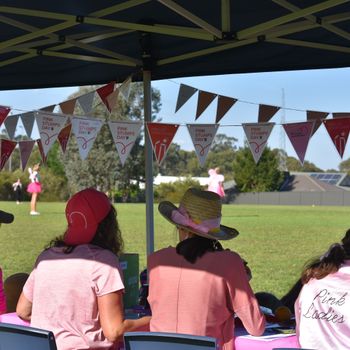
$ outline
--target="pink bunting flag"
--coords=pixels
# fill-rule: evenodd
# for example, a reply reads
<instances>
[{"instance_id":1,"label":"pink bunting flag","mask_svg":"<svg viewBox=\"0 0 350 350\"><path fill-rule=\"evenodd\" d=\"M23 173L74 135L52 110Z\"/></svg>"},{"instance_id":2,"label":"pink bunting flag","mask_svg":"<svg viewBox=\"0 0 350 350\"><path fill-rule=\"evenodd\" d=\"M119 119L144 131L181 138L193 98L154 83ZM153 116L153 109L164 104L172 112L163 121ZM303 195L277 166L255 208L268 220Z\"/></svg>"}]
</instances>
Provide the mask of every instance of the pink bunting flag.
<instances>
[{"instance_id":1,"label":"pink bunting flag","mask_svg":"<svg viewBox=\"0 0 350 350\"><path fill-rule=\"evenodd\" d=\"M218 124L188 124L187 127L193 143L200 166L203 166L207 157L209 151L219 126Z\"/></svg>"},{"instance_id":2,"label":"pink bunting flag","mask_svg":"<svg viewBox=\"0 0 350 350\"><path fill-rule=\"evenodd\" d=\"M36 140L39 151L41 156L42 162L44 164L48 163L47 162L47 156L44 152L42 144L41 139L38 139Z\"/></svg>"},{"instance_id":3,"label":"pink bunting flag","mask_svg":"<svg viewBox=\"0 0 350 350\"><path fill-rule=\"evenodd\" d=\"M58 135L58 140L60 144L63 154L65 154L69 139L71 134L72 124L70 123L61 129L61 130Z\"/></svg>"},{"instance_id":4,"label":"pink bunting flag","mask_svg":"<svg viewBox=\"0 0 350 350\"><path fill-rule=\"evenodd\" d=\"M246 124L242 124L245 134L249 144L252 155L256 164L258 163L261 156L267 144L268 139L270 135L274 125L274 123L248 123Z\"/></svg>"},{"instance_id":5,"label":"pink bunting flag","mask_svg":"<svg viewBox=\"0 0 350 350\"><path fill-rule=\"evenodd\" d=\"M11 108L6 106L0 106L0 127L8 115L11 110Z\"/></svg>"},{"instance_id":6,"label":"pink bunting flag","mask_svg":"<svg viewBox=\"0 0 350 350\"><path fill-rule=\"evenodd\" d=\"M309 141L312 135L312 132L314 127L315 121L310 121L306 122L293 123L283 124L283 127L302 165L303 165L304 161L305 155Z\"/></svg>"},{"instance_id":7,"label":"pink bunting flag","mask_svg":"<svg viewBox=\"0 0 350 350\"><path fill-rule=\"evenodd\" d=\"M110 113L113 111L117 103L119 92L118 88L111 93L111 94L107 96L106 101L106 106Z\"/></svg>"},{"instance_id":8,"label":"pink bunting flag","mask_svg":"<svg viewBox=\"0 0 350 350\"><path fill-rule=\"evenodd\" d=\"M96 90L101 100L109 111L110 112L111 112L110 109L107 99L107 97L114 91L115 83L114 81L108 84L101 87Z\"/></svg>"},{"instance_id":9,"label":"pink bunting flag","mask_svg":"<svg viewBox=\"0 0 350 350\"><path fill-rule=\"evenodd\" d=\"M260 123L267 122L279 111L280 107L268 105L260 104L259 107L258 122Z\"/></svg>"},{"instance_id":10,"label":"pink bunting flag","mask_svg":"<svg viewBox=\"0 0 350 350\"><path fill-rule=\"evenodd\" d=\"M122 165L124 164L132 149L135 143L137 137L139 136L142 124L141 122L127 121L124 122L120 121L112 121L108 123L119 157Z\"/></svg>"},{"instance_id":11,"label":"pink bunting flag","mask_svg":"<svg viewBox=\"0 0 350 350\"><path fill-rule=\"evenodd\" d=\"M198 99L197 104L196 119L195 117L196 121L199 117L207 108L216 97L218 95L209 92L203 91L199 91Z\"/></svg>"},{"instance_id":12,"label":"pink bunting flag","mask_svg":"<svg viewBox=\"0 0 350 350\"><path fill-rule=\"evenodd\" d=\"M327 112L313 111L309 111L308 109L307 114L307 120L309 121L313 121L315 122L311 137L312 136L313 136L318 129L321 124L323 119L326 119L329 113Z\"/></svg>"},{"instance_id":13,"label":"pink bunting flag","mask_svg":"<svg viewBox=\"0 0 350 350\"><path fill-rule=\"evenodd\" d=\"M176 113L192 96L199 90L197 89L192 87L184 84L180 84L175 112Z\"/></svg>"},{"instance_id":14,"label":"pink bunting flag","mask_svg":"<svg viewBox=\"0 0 350 350\"><path fill-rule=\"evenodd\" d=\"M337 150L341 158L342 158L344 153L347 142L350 129L350 118L342 118L338 119L334 119L324 120L323 122L333 143Z\"/></svg>"},{"instance_id":15,"label":"pink bunting flag","mask_svg":"<svg viewBox=\"0 0 350 350\"><path fill-rule=\"evenodd\" d=\"M153 148L156 159L160 166L165 157L169 147L170 146L175 135L178 129L179 125L175 124L171 124L155 123L150 122L146 124L148 132Z\"/></svg>"},{"instance_id":16,"label":"pink bunting flag","mask_svg":"<svg viewBox=\"0 0 350 350\"><path fill-rule=\"evenodd\" d=\"M72 130L76 138L78 146L80 156L82 160L85 160L88 155L101 128L103 124L102 120L98 119L72 118Z\"/></svg>"},{"instance_id":17,"label":"pink bunting flag","mask_svg":"<svg viewBox=\"0 0 350 350\"><path fill-rule=\"evenodd\" d=\"M17 144L17 142L3 139L1 141L1 155L0 166L0 170L2 170L11 154L13 151Z\"/></svg>"},{"instance_id":18,"label":"pink bunting flag","mask_svg":"<svg viewBox=\"0 0 350 350\"><path fill-rule=\"evenodd\" d=\"M42 111L37 111L36 118L42 144L43 150L45 155L47 155L54 142L55 142L60 132L66 123L67 119L67 116L59 114L54 114Z\"/></svg>"},{"instance_id":19,"label":"pink bunting flag","mask_svg":"<svg viewBox=\"0 0 350 350\"><path fill-rule=\"evenodd\" d=\"M63 114L72 115L74 114L74 111L76 103L77 98L73 98L73 99L65 101L59 104L61 110Z\"/></svg>"},{"instance_id":20,"label":"pink bunting flag","mask_svg":"<svg viewBox=\"0 0 350 350\"><path fill-rule=\"evenodd\" d=\"M21 165L23 172L26 166L32 151L35 142L34 140L30 140L28 141L22 141L18 142L19 146L20 155L21 161Z\"/></svg>"},{"instance_id":21,"label":"pink bunting flag","mask_svg":"<svg viewBox=\"0 0 350 350\"><path fill-rule=\"evenodd\" d=\"M216 116L216 123L218 123L237 101L237 99L229 97L218 95L217 111Z\"/></svg>"}]
</instances>

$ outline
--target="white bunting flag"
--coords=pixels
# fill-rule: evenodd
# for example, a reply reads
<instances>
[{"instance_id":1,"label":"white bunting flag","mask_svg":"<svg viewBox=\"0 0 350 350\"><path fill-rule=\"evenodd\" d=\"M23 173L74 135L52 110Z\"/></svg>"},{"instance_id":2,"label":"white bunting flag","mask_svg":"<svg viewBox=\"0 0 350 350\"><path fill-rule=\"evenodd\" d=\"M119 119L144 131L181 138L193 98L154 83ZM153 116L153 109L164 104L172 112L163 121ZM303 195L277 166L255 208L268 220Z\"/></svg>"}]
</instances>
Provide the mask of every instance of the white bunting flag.
<instances>
[{"instance_id":1,"label":"white bunting flag","mask_svg":"<svg viewBox=\"0 0 350 350\"><path fill-rule=\"evenodd\" d=\"M267 142L272 130L274 123L249 123L247 124L242 124L247 139L255 162L257 164L266 146Z\"/></svg>"},{"instance_id":2,"label":"white bunting flag","mask_svg":"<svg viewBox=\"0 0 350 350\"><path fill-rule=\"evenodd\" d=\"M67 118L65 115L57 114L53 114L48 112L40 111L36 111L36 120L40 136L42 146L45 157L56 140L61 130L64 126L66 124Z\"/></svg>"},{"instance_id":3,"label":"white bunting flag","mask_svg":"<svg viewBox=\"0 0 350 350\"><path fill-rule=\"evenodd\" d=\"M219 124L186 124L193 143L200 165L203 166L217 131Z\"/></svg>"},{"instance_id":4,"label":"white bunting flag","mask_svg":"<svg viewBox=\"0 0 350 350\"><path fill-rule=\"evenodd\" d=\"M121 95L127 102L129 98L131 85L132 77L130 76L120 85L118 89L120 93L120 97Z\"/></svg>"},{"instance_id":5,"label":"white bunting flag","mask_svg":"<svg viewBox=\"0 0 350 350\"><path fill-rule=\"evenodd\" d=\"M79 153L82 160L85 160L89 152L92 147L97 136L102 126L103 122L102 120L96 119L72 118L72 130L76 138L79 150Z\"/></svg>"},{"instance_id":6,"label":"white bunting flag","mask_svg":"<svg viewBox=\"0 0 350 350\"><path fill-rule=\"evenodd\" d=\"M12 139L14 138L17 125L19 117L18 113L17 115L11 115L6 118L4 122L4 124L10 139Z\"/></svg>"},{"instance_id":7,"label":"white bunting flag","mask_svg":"<svg viewBox=\"0 0 350 350\"><path fill-rule=\"evenodd\" d=\"M141 122L131 122L133 121L126 122L116 121L112 121L108 123L117 150L122 164L123 166L131 151L140 132L142 124Z\"/></svg>"}]
</instances>

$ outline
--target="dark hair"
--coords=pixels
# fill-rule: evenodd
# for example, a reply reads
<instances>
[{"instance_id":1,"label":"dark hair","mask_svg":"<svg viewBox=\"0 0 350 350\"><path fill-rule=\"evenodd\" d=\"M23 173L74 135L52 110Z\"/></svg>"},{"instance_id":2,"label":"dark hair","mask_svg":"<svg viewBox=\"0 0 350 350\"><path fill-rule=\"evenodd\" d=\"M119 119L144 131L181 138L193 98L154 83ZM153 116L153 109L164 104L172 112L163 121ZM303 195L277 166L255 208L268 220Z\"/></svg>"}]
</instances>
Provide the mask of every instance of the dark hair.
<instances>
[{"instance_id":1,"label":"dark hair","mask_svg":"<svg viewBox=\"0 0 350 350\"><path fill-rule=\"evenodd\" d=\"M201 257L207 252L222 251L223 249L222 245L218 241L199 236L195 235L182 241L177 244L176 249L177 254L181 255L188 261L192 264L196 262L197 258Z\"/></svg>"},{"instance_id":2,"label":"dark hair","mask_svg":"<svg viewBox=\"0 0 350 350\"><path fill-rule=\"evenodd\" d=\"M97 246L111 251L118 256L122 253L123 247L123 241L121 233L117 219L117 213L114 207L112 205L111 210L103 220L99 224L96 232L94 237L90 243ZM64 242L63 235L52 240L46 248L57 247L65 247L64 253L69 254L74 250L75 246L68 245Z\"/></svg>"},{"instance_id":3,"label":"dark hair","mask_svg":"<svg viewBox=\"0 0 350 350\"><path fill-rule=\"evenodd\" d=\"M299 295L302 288L302 282L300 278L299 278L287 293L280 299L284 306L288 307L290 310L294 310L294 306L295 302Z\"/></svg>"},{"instance_id":4,"label":"dark hair","mask_svg":"<svg viewBox=\"0 0 350 350\"><path fill-rule=\"evenodd\" d=\"M301 280L303 284L307 283L311 278L321 279L325 277L329 274L337 272L346 259L350 259L350 229L348 229L345 235L340 243L336 243L330 246L327 252L318 259L312 261L307 265L302 274Z\"/></svg>"}]
</instances>

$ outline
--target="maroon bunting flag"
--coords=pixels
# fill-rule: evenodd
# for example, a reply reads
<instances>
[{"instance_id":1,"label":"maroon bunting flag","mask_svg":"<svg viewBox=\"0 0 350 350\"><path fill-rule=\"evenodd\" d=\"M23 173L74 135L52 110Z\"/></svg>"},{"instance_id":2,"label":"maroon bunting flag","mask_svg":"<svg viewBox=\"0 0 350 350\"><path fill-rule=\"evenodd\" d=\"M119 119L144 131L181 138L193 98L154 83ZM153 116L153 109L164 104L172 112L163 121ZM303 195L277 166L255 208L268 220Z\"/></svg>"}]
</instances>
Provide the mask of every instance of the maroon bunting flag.
<instances>
[{"instance_id":1,"label":"maroon bunting flag","mask_svg":"<svg viewBox=\"0 0 350 350\"><path fill-rule=\"evenodd\" d=\"M279 111L280 107L276 106L275 106L260 104L259 107L258 121L259 123L263 122L267 122Z\"/></svg>"},{"instance_id":2,"label":"maroon bunting flag","mask_svg":"<svg viewBox=\"0 0 350 350\"><path fill-rule=\"evenodd\" d=\"M332 113L332 115L334 119L343 118L349 118L350 116L350 112L335 112L337 113Z\"/></svg>"},{"instance_id":3,"label":"maroon bunting flag","mask_svg":"<svg viewBox=\"0 0 350 350\"><path fill-rule=\"evenodd\" d=\"M60 144L63 154L66 152L66 148L70 137L72 126L71 122L70 124L68 124L63 128L61 130L58 135L58 140Z\"/></svg>"},{"instance_id":4,"label":"maroon bunting flag","mask_svg":"<svg viewBox=\"0 0 350 350\"><path fill-rule=\"evenodd\" d=\"M114 90L115 83L114 81L109 83L108 84L103 86L96 90L101 100L109 111L110 113L110 107L107 98L110 94L112 94Z\"/></svg>"},{"instance_id":5,"label":"maroon bunting flag","mask_svg":"<svg viewBox=\"0 0 350 350\"><path fill-rule=\"evenodd\" d=\"M347 142L349 134L350 128L350 118L344 118L340 119L334 119L324 120L323 122L328 132L330 137L340 156L342 159Z\"/></svg>"},{"instance_id":6,"label":"maroon bunting flag","mask_svg":"<svg viewBox=\"0 0 350 350\"><path fill-rule=\"evenodd\" d=\"M0 170L2 170L7 161L17 144L17 142L3 139L1 141L1 153L0 166Z\"/></svg>"},{"instance_id":7,"label":"maroon bunting flag","mask_svg":"<svg viewBox=\"0 0 350 350\"><path fill-rule=\"evenodd\" d=\"M11 110L11 108L9 107L4 106L0 106L0 127L8 115Z\"/></svg>"},{"instance_id":8,"label":"maroon bunting flag","mask_svg":"<svg viewBox=\"0 0 350 350\"><path fill-rule=\"evenodd\" d=\"M26 167L27 163L32 151L35 142L34 140L31 140L27 141L21 141L17 144L19 144L19 148L21 161L22 170L24 171L25 167Z\"/></svg>"},{"instance_id":9,"label":"maroon bunting flag","mask_svg":"<svg viewBox=\"0 0 350 350\"><path fill-rule=\"evenodd\" d=\"M321 124L323 119L326 119L329 113L328 112L312 111L307 111L307 120L310 121L315 121L315 122L311 137L312 136L313 136Z\"/></svg>"},{"instance_id":10,"label":"maroon bunting flag","mask_svg":"<svg viewBox=\"0 0 350 350\"><path fill-rule=\"evenodd\" d=\"M196 121L199 117L206 109L216 97L218 95L209 92L203 91L199 91L197 106L196 117Z\"/></svg>"},{"instance_id":11,"label":"maroon bunting flag","mask_svg":"<svg viewBox=\"0 0 350 350\"><path fill-rule=\"evenodd\" d=\"M199 90L197 89L192 87L184 84L181 84L179 90L176 107L175 112L176 113L192 96Z\"/></svg>"},{"instance_id":12,"label":"maroon bunting flag","mask_svg":"<svg viewBox=\"0 0 350 350\"><path fill-rule=\"evenodd\" d=\"M42 160L43 164L46 164L47 160L47 155L45 155L42 144L40 139L38 139L36 140L38 147Z\"/></svg>"},{"instance_id":13,"label":"maroon bunting flag","mask_svg":"<svg viewBox=\"0 0 350 350\"><path fill-rule=\"evenodd\" d=\"M230 109L237 101L237 99L229 97L218 95L217 111L215 124L216 123L220 123L219 122Z\"/></svg>"}]
</instances>

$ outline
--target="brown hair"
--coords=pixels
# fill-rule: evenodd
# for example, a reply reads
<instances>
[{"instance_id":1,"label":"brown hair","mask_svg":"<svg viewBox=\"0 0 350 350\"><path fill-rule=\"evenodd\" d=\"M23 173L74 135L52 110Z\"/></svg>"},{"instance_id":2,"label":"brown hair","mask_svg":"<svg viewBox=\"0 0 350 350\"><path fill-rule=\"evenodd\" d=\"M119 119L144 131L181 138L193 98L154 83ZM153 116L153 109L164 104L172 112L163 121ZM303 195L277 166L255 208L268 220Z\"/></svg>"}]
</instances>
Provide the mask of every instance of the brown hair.
<instances>
[{"instance_id":1,"label":"brown hair","mask_svg":"<svg viewBox=\"0 0 350 350\"><path fill-rule=\"evenodd\" d=\"M98 226L94 237L90 243L97 246L107 250L111 251L118 256L122 253L123 249L123 241L121 233L117 219L117 213L114 207L111 205L111 210L104 219L100 222ZM63 241L63 236L59 236L52 240L46 248L57 247L65 247L64 253L69 254L74 250L75 246L68 245Z\"/></svg>"},{"instance_id":2,"label":"brown hair","mask_svg":"<svg viewBox=\"0 0 350 350\"><path fill-rule=\"evenodd\" d=\"M304 285L312 278L321 279L325 277L329 274L337 272L346 259L350 259L350 229L348 229L344 237L342 238L341 243L336 243L331 245L327 252L318 259L316 259L307 264L302 274L301 280Z\"/></svg>"}]
</instances>

